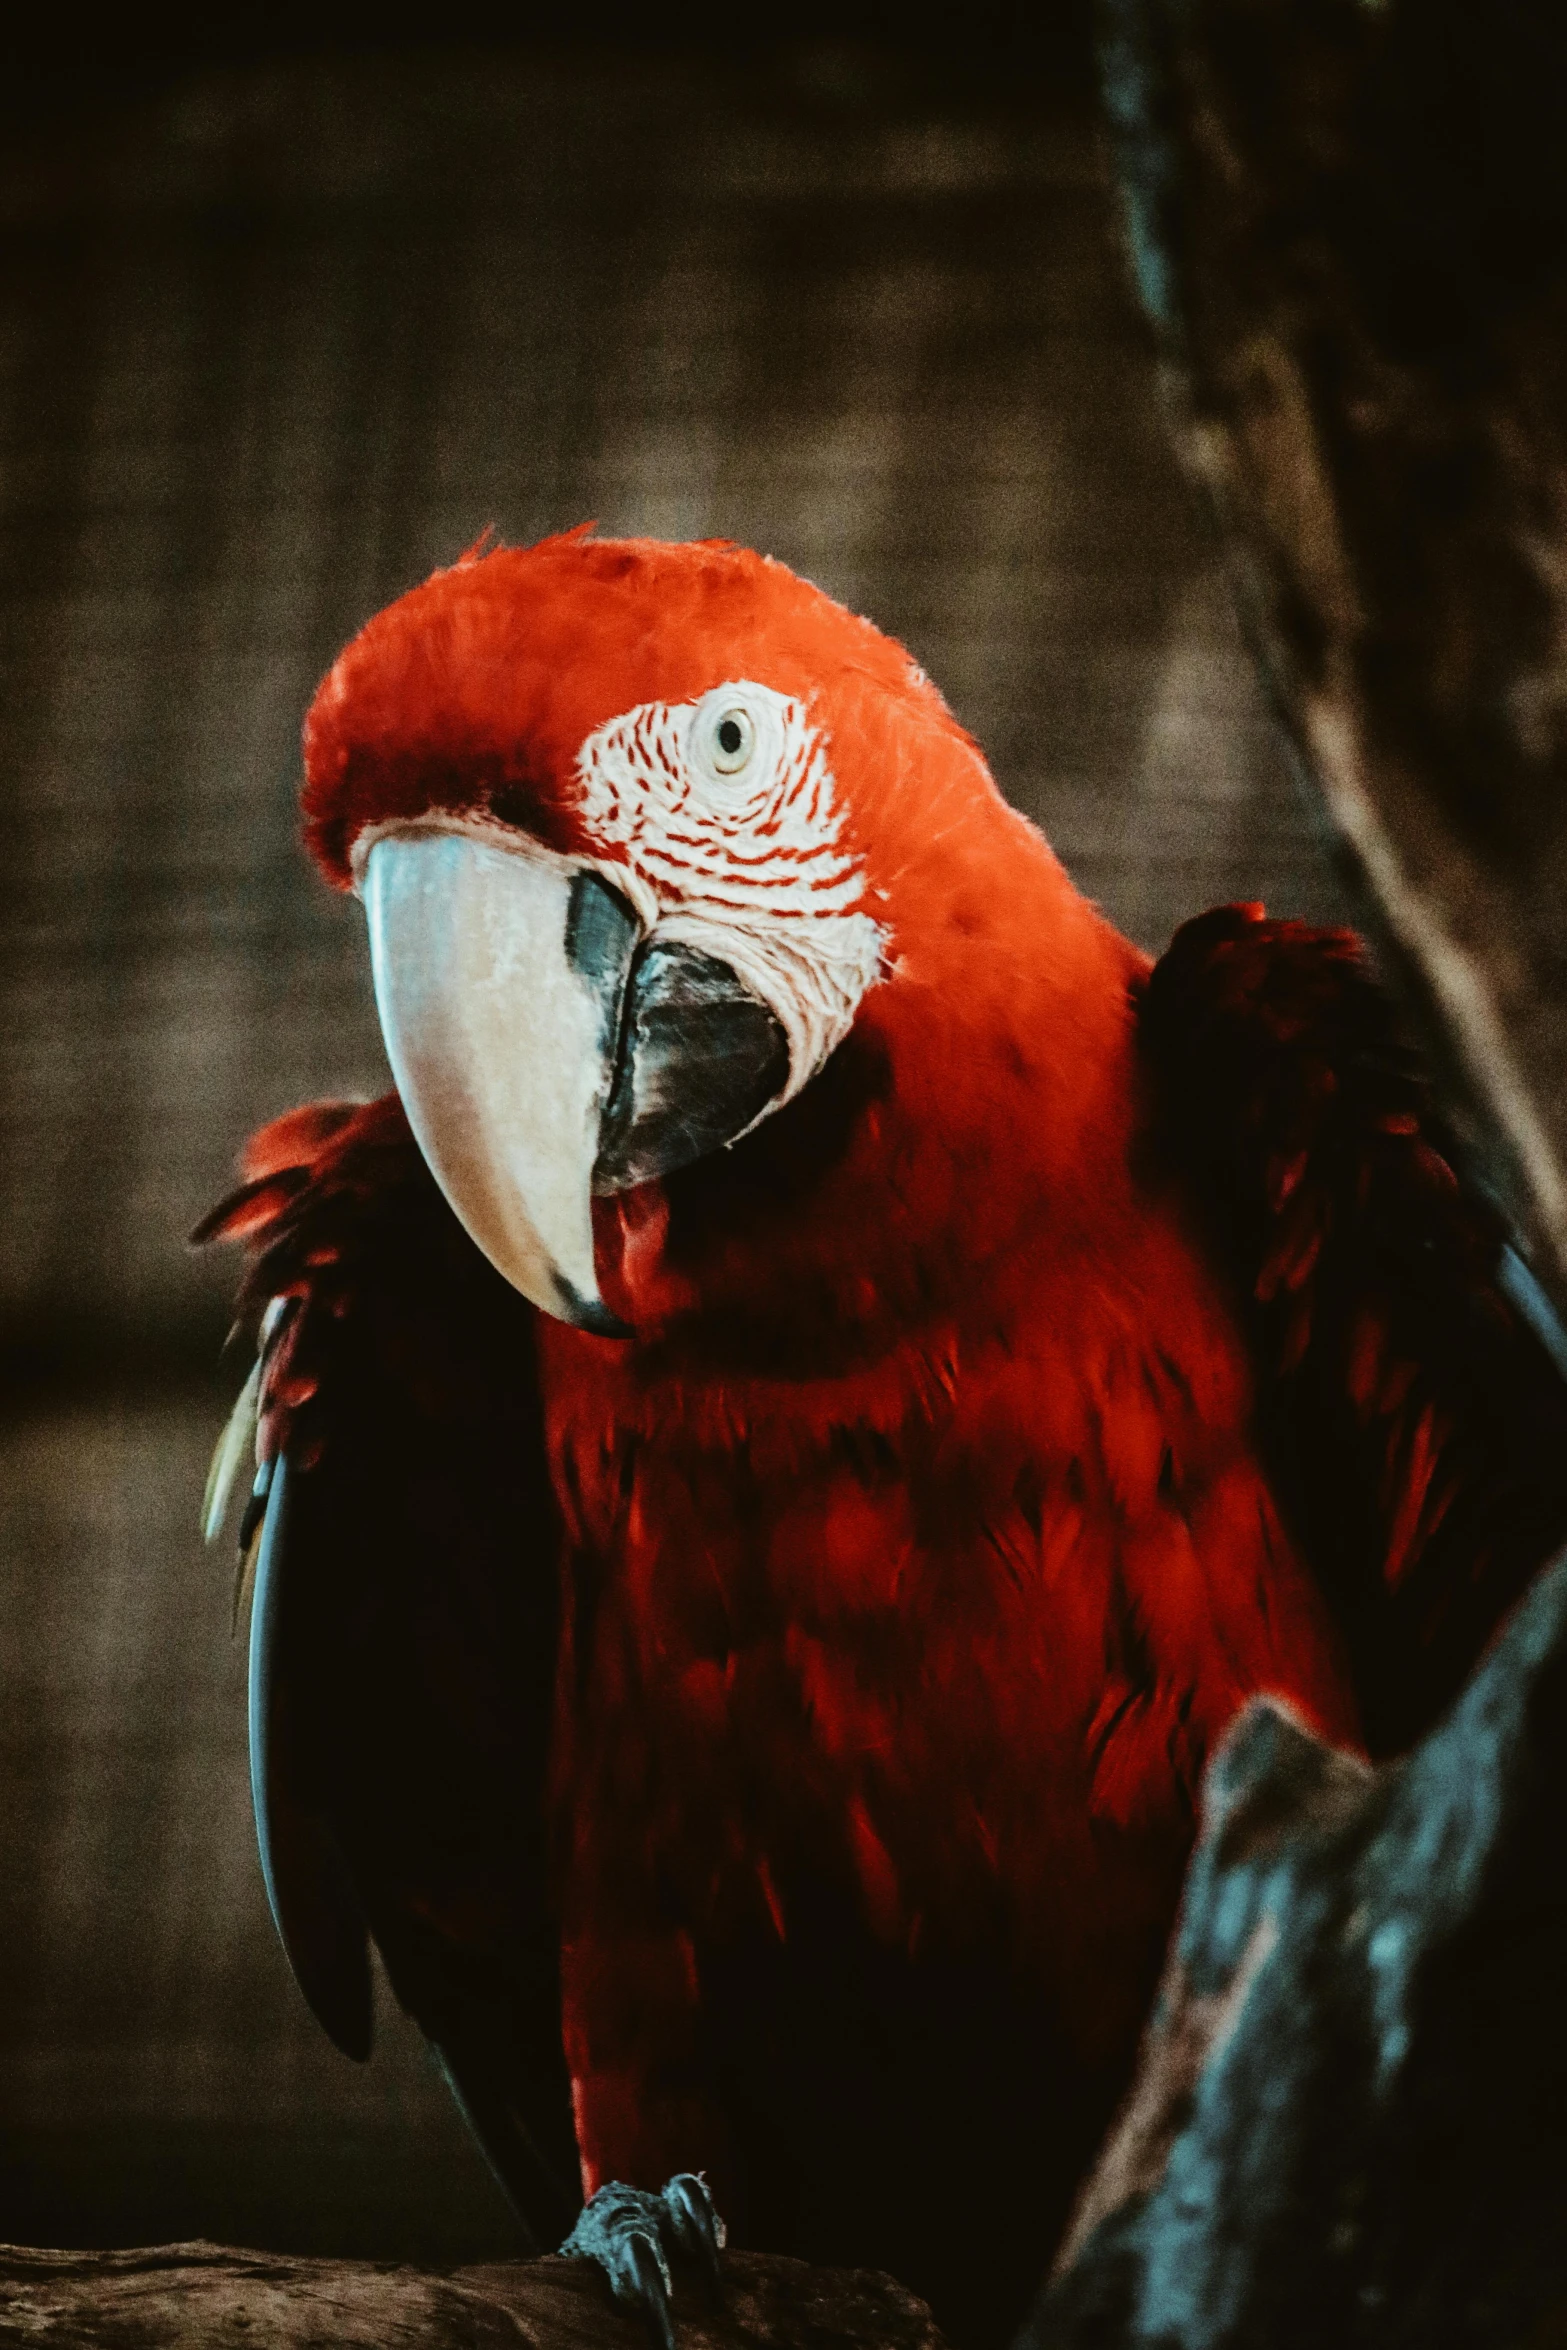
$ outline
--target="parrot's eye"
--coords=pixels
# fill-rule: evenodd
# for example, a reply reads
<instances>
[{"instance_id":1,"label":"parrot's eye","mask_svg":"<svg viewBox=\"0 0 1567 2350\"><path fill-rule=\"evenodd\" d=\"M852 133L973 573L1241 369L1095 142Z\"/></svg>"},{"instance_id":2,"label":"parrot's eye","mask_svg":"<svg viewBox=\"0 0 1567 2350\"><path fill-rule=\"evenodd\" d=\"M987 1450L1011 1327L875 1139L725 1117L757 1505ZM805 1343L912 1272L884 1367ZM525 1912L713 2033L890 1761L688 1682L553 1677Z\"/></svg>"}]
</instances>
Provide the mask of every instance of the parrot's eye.
<instances>
[{"instance_id":1,"label":"parrot's eye","mask_svg":"<svg viewBox=\"0 0 1567 2350\"><path fill-rule=\"evenodd\" d=\"M748 763L754 746L755 734L753 723L745 710L731 708L720 715L713 730L711 762L718 772L728 774L736 773Z\"/></svg>"},{"instance_id":2,"label":"parrot's eye","mask_svg":"<svg viewBox=\"0 0 1567 2350\"><path fill-rule=\"evenodd\" d=\"M692 714L686 748L693 782L712 796L712 805L729 820L779 779L784 746L783 697L767 687L744 679L727 681L706 695Z\"/></svg>"}]
</instances>

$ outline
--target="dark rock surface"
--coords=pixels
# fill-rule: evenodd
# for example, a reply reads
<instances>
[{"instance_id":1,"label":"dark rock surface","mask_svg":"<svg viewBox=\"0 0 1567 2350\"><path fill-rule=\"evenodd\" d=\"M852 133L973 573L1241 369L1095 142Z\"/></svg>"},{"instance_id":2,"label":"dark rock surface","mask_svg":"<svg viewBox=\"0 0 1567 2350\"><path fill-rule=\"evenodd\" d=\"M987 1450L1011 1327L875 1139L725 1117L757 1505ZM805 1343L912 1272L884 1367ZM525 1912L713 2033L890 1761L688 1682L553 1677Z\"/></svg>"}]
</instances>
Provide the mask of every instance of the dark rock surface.
<instances>
[{"instance_id":1,"label":"dark rock surface","mask_svg":"<svg viewBox=\"0 0 1567 2350\"><path fill-rule=\"evenodd\" d=\"M1265 1702L1244 1714L1210 1768L1201 1838L1135 2092L1088 2185L1050 2287L1023 2338L1026 2350L1228 2350L1356 2344L1441 2350L1567 2340L1567 1886L1559 1830L1567 1786L1567 1559L1539 1580L1448 1718L1404 1761L1376 1772L1329 1748Z\"/></svg>"},{"instance_id":2,"label":"dark rock surface","mask_svg":"<svg viewBox=\"0 0 1567 2350\"><path fill-rule=\"evenodd\" d=\"M646 2350L646 2330L615 2307L600 2273L583 2263L559 2258L471 2267L441 2276L398 2265L302 2259L196 2243L127 2251L72 2252L0 2247L0 2343L54 2342L98 2350L198 2350L222 2340L284 2350L518 2350ZM753 2255L726 2257L721 2307L696 2290L676 2289L680 2350L780 2350L784 2344L824 2350L942 2350L942 2340L924 2306L885 2276L811 2268L799 2262Z\"/></svg>"}]
</instances>

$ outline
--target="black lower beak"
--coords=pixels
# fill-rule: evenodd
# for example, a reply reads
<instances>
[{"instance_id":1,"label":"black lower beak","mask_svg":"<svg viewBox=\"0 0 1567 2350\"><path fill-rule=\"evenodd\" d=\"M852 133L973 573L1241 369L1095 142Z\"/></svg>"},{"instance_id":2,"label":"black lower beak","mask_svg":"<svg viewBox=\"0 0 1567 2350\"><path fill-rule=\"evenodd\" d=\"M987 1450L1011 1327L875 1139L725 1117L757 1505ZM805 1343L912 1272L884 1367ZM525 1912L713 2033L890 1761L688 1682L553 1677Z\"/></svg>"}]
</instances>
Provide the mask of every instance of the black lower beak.
<instances>
[{"instance_id":1,"label":"black lower beak","mask_svg":"<svg viewBox=\"0 0 1567 2350\"><path fill-rule=\"evenodd\" d=\"M787 1038L778 1020L723 962L690 947L654 940L636 951L623 1002L612 1090L603 1111L592 1188L598 1194L614 1193L674 1172L742 1135L787 1083L790 1068Z\"/></svg>"}]
</instances>

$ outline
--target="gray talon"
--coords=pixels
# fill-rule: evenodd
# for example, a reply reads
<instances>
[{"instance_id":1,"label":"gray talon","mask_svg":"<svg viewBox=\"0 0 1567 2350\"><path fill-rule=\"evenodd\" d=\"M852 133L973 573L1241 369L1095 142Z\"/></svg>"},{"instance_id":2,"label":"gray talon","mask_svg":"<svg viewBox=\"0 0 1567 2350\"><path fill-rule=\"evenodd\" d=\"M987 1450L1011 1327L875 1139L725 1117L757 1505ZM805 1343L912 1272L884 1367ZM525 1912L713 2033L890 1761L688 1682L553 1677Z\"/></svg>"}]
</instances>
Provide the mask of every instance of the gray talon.
<instances>
[{"instance_id":1,"label":"gray talon","mask_svg":"<svg viewBox=\"0 0 1567 2350\"><path fill-rule=\"evenodd\" d=\"M675 2175L658 2194L616 2182L606 2183L589 2201L560 2250L563 2255L591 2259L601 2268L618 2302L641 2311L660 2350L675 2350L670 2255L699 2263L707 2277L716 2285L726 2232L703 2178L688 2173Z\"/></svg>"},{"instance_id":2,"label":"gray talon","mask_svg":"<svg viewBox=\"0 0 1567 2350\"><path fill-rule=\"evenodd\" d=\"M627 2235L625 2247L625 2294L626 2298L669 2296L674 2288L667 2259L657 2237L644 2228L638 2226ZM647 2273L650 2262L657 2281Z\"/></svg>"},{"instance_id":3,"label":"gray talon","mask_svg":"<svg viewBox=\"0 0 1567 2350\"><path fill-rule=\"evenodd\" d=\"M677 2248L700 2261L714 2282L719 2281L719 2255L725 2243L726 2231L704 2180L696 2174L677 2174L666 2183L662 2197L671 2215L672 2231Z\"/></svg>"},{"instance_id":4,"label":"gray talon","mask_svg":"<svg viewBox=\"0 0 1567 2350\"><path fill-rule=\"evenodd\" d=\"M660 2245L641 2230L628 2239L624 2249L624 2264L619 2274L610 2278L616 2297L630 2306L642 2310L662 2350L676 2350L670 2302L672 2282Z\"/></svg>"}]
</instances>

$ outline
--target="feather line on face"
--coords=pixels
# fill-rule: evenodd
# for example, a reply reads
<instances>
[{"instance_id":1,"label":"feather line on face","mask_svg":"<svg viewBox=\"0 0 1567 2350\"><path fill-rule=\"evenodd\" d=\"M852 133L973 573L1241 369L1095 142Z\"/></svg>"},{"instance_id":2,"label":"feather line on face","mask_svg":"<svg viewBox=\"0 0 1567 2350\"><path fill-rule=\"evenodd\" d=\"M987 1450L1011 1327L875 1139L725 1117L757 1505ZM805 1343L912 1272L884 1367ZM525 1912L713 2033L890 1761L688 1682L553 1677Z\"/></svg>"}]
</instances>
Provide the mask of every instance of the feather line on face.
<instances>
[{"instance_id":1,"label":"feather line on face","mask_svg":"<svg viewBox=\"0 0 1567 2350\"><path fill-rule=\"evenodd\" d=\"M860 909L865 884L859 865L840 846L841 823L825 743L801 703L753 680L720 685L695 704L643 703L613 719L586 740L577 759L582 819L596 846L622 852L634 873L658 894L657 936L693 947L728 964L778 1019L789 1043L790 1077L773 1108L800 1092L847 1034L860 1002L883 968L885 932Z\"/></svg>"}]
</instances>

